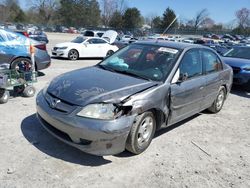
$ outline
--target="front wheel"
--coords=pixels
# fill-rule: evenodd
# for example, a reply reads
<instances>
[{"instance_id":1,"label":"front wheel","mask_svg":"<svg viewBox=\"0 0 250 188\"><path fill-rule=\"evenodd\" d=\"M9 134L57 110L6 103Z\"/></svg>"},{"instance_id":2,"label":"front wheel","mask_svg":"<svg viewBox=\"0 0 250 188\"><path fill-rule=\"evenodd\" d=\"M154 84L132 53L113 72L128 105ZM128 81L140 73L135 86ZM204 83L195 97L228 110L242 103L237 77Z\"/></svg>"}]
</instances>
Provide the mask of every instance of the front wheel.
<instances>
[{"instance_id":1,"label":"front wheel","mask_svg":"<svg viewBox=\"0 0 250 188\"><path fill-rule=\"evenodd\" d=\"M70 50L68 54L68 58L71 60L75 60L74 61L78 59L79 58L79 54L77 50L73 49L71 50Z\"/></svg>"},{"instance_id":2,"label":"front wheel","mask_svg":"<svg viewBox=\"0 0 250 188\"><path fill-rule=\"evenodd\" d=\"M10 96L9 91L2 89L0 89L0 104L3 104L8 102Z\"/></svg>"},{"instance_id":3,"label":"front wheel","mask_svg":"<svg viewBox=\"0 0 250 188\"><path fill-rule=\"evenodd\" d=\"M128 138L126 144L126 149L131 152L135 154L139 154L146 150L150 144L152 140L155 133L156 127L156 123L155 118L152 112L144 112L144 113L138 116L137 115L136 121L132 126L131 130L128 136Z\"/></svg>"},{"instance_id":4,"label":"front wheel","mask_svg":"<svg viewBox=\"0 0 250 188\"><path fill-rule=\"evenodd\" d=\"M210 108L208 108L209 111L213 113L217 113L222 109L224 102L226 98L226 94L225 87L221 86L223 87L220 87L219 92L214 102Z\"/></svg>"}]
</instances>

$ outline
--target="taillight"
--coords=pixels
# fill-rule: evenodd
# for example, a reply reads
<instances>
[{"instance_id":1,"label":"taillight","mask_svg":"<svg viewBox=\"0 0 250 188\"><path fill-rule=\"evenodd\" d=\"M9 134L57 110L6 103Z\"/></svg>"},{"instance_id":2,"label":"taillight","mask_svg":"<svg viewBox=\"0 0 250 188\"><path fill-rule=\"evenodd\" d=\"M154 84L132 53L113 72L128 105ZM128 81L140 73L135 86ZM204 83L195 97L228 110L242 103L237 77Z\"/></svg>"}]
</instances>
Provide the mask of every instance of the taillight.
<instances>
[{"instance_id":1,"label":"taillight","mask_svg":"<svg viewBox=\"0 0 250 188\"><path fill-rule=\"evenodd\" d=\"M27 32L23 32L23 35L27 37L29 37L29 34Z\"/></svg>"},{"instance_id":2,"label":"taillight","mask_svg":"<svg viewBox=\"0 0 250 188\"><path fill-rule=\"evenodd\" d=\"M47 51L46 50L46 44L39 44L41 45L36 45L35 47L41 50Z\"/></svg>"}]
</instances>

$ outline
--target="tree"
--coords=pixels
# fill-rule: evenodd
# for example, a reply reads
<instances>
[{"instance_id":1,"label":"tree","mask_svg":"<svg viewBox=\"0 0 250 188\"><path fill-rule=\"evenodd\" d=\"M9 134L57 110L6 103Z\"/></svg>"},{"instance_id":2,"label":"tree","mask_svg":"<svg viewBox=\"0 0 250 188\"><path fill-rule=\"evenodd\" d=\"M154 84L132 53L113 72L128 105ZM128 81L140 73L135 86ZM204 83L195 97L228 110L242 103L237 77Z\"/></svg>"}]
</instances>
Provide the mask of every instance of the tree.
<instances>
[{"instance_id":1,"label":"tree","mask_svg":"<svg viewBox=\"0 0 250 188\"><path fill-rule=\"evenodd\" d=\"M162 25L162 21L160 16L155 16L157 17L153 18L152 23L152 28L156 29L160 29L162 27L161 23Z\"/></svg>"},{"instance_id":2,"label":"tree","mask_svg":"<svg viewBox=\"0 0 250 188\"><path fill-rule=\"evenodd\" d=\"M54 20L53 18L55 17L56 9L57 9L59 5L59 1L57 0L36 0L32 2L34 3L33 4L31 8L33 10L38 14L36 15L38 23L45 24L45 25L48 24Z\"/></svg>"},{"instance_id":3,"label":"tree","mask_svg":"<svg viewBox=\"0 0 250 188\"><path fill-rule=\"evenodd\" d=\"M105 27L110 26L111 19L113 19L114 22L114 16L113 18L114 13L119 13L119 15L123 15L125 8L126 5L125 0L101 0L102 14L102 21Z\"/></svg>"},{"instance_id":4,"label":"tree","mask_svg":"<svg viewBox=\"0 0 250 188\"><path fill-rule=\"evenodd\" d=\"M111 18L109 26L116 29L120 29L122 28L124 24L123 15L122 16L121 12L117 11L115 12L114 12Z\"/></svg>"},{"instance_id":5,"label":"tree","mask_svg":"<svg viewBox=\"0 0 250 188\"><path fill-rule=\"evenodd\" d=\"M250 9L244 8L241 9L236 12L236 16L238 23L239 27L241 28L245 28L250 26Z\"/></svg>"},{"instance_id":6,"label":"tree","mask_svg":"<svg viewBox=\"0 0 250 188\"><path fill-rule=\"evenodd\" d=\"M125 12L123 17L124 21L124 27L127 28L133 29L141 27L142 23L140 11L136 8L135 7L133 8L128 8Z\"/></svg>"},{"instance_id":7,"label":"tree","mask_svg":"<svg viewBox=\"0 0 250 188\"><path fill-rule=\"evenodd\" d=\"M19 4L17 0L6 0L1 4L0 9L0 18L2 21L17 22L25 22L26 18L26 16L23 10L21 9Z\"/></svg>"},{"instance_id":8,"label":"tree","mask_svg":"<svg viewBox=\"0 0 250 188\"><path fill-rule=\"evenodd\" d=\"M170 26L170 25L174 20L175 18L176 20L176 15L174 11L173 9L172 11L172 9L168 7L163 14L162 23L161 25L162 29L165 29ZM171 27L172 28L178 26L177 20L176 23L175 21Z\"/></svg>"},{"instance_id":9,"label":"tree","mask_svg":"<svg viewBox=\"0 0 250 188\"><path fill-rule=\"evenodd\" d=\"M58 10L58 19L59 17L61 23L66 26L82 27L89 26L98 26L100 22L100 10L99 3L95 0L80 0L76 1L68 0L61 0L60 3L61 4L59 9Z\"/></svg>"},{"instance_id":10,"label":"tree","mask_svg":"<svg viewBox=\"0 0 250 188\"><path fill-rule=\"evenodd\" d=\"M201 24L202 29L203 28L210 29L214 27L215 25L215 21L212 19L208 17L206 18L205 18Z\"/></svg>"},{"instance_id":11,"label":"tree","mask_svg":"<svg viewBox=\"0 0 250 188\"><path fill-rule=\"evenodd\" d=\"M203 9L197 13L193 20L193 26L195 31L197 31L199 27L203 24L204 20L208 17L209 13L208 13L207 9Z\"/></svg>"}]
</instances>

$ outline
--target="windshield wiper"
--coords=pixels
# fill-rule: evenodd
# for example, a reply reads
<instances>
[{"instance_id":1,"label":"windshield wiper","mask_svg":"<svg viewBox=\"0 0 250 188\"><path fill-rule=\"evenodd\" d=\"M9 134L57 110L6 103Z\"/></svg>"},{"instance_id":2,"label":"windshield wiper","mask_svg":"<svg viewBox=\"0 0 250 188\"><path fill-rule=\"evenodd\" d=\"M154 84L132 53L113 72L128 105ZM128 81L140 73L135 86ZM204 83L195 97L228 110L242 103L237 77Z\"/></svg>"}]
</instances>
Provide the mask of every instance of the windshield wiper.
<instances>
[{"instance_id":1,"label":"windshield wiper","mask_svg":"<svg viewBox=\"0 0 250 188\"><path fill-rule=\"evenodd\" d=\"M109 67L104 65L98 64L97 66L105 70L113 72L117 72L117 71Z\"/></svg>"},{"instance_id":2,"label":"windshield wiper","mask_svg":"<svg viewBox=\"0 0 250 188\"><path fill-rule=\"evenodd\" d=\"M123 70L115 70L116 72L121 73L126 75L130 75L130 76L142 79L149 81L153 81L152 80L144 76L136 74L132 72L130 72Z\"/></svg>"}]
</instances>

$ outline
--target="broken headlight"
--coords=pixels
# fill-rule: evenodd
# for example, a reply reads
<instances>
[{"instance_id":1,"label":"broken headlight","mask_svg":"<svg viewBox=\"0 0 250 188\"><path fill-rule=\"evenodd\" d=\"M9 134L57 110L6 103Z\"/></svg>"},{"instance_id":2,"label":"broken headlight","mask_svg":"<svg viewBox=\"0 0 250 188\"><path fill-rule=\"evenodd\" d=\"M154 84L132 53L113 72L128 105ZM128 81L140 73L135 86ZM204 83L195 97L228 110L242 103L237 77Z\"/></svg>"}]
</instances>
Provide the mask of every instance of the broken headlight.
<instances>
[{"instance_id":1,"label":"broken headlight","mask_svg":"<svg viewBox=\"0 0 250 188\"><path fill-rule=\"evenodd\" d=\"M110 120L117 118L122 112L118 110L118 109L115 105L111 104L99 103L101 104L92 104L88 105L81 110L77 115L83 117L95 119Z\"/></svg>"}]
</instances>

